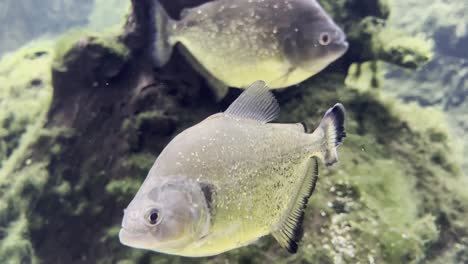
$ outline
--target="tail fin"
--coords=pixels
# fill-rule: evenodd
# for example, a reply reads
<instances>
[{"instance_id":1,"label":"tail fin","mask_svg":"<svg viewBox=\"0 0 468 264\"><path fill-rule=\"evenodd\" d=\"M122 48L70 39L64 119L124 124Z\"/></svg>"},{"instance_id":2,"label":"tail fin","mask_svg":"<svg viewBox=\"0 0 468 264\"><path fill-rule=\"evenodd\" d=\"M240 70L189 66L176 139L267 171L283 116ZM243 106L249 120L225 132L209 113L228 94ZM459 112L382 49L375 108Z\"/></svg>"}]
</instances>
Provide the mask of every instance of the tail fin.
<instances>
[{"instance_id":1,"label":"tail fin","mask_svg":"<svg viewBox=\"0 0 468 264\"><path fill-rule=\"evenodd\" d=\"M342 104L338 103L331 108L327 111L321 121L319 126L314 133L318 133L323 136L323 143L324 149L321 149L321 154L320 158L322 159L326 166L330 166L338 161L337 148L343 141L343 140L346 135L344 127L345 114L345 110Z\"/></svg>"},{"instance_id":2,"label":"tail fin","mask_svg":"<svg viewBox=\"0 0 468 264\"><path fill-rule=\"evenodd\" d=\"M156 67L164 66L169 60L172 54L173 45L169 44L169 35L171 26L174 22L170 17L164 8L158 0L154 0L154 11L155 31L156 31L154 44L153 55Z\"/></svg>"}]
</instances>

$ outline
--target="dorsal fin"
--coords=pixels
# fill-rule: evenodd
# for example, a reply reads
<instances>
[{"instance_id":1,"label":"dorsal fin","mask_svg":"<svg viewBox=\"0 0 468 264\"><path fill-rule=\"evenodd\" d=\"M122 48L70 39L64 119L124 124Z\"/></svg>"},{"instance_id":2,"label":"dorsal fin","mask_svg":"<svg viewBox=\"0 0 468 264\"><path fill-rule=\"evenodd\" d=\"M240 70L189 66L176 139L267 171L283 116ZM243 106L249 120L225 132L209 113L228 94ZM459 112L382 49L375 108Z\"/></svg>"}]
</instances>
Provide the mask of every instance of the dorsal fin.
<instances>
[{"instance_id":1,"label":"dorsal fin","mask_svg":"<svg viewBox=\"0 0 468 264\"><path fill-rule=\"evenodd\" d=\"M312 157L307 162L300 186L296 196L292 198L290 209L284 217L284 218L277 228L272 234L282 247L286 249L291 253L296 253L298 249L298 245L302 237L303 233L302 225L304 217L304 211L307 205L308 201L314 190L318 177L318 158Z\"/></svg>"},{"instance_id":2,"label":"dorsal fin","mask_svg":"<svg viewBox=\"0 0 468 264\"><path fill-rule=\"evenodd\" d=\"M275 98L266 85L264 81L256 81L247 88L228 108L225 112L225 114L239 118L247 119L256 120L262 123L266 123L272 121L278 117L280 108Z\"/></svg>"}]
</instances>

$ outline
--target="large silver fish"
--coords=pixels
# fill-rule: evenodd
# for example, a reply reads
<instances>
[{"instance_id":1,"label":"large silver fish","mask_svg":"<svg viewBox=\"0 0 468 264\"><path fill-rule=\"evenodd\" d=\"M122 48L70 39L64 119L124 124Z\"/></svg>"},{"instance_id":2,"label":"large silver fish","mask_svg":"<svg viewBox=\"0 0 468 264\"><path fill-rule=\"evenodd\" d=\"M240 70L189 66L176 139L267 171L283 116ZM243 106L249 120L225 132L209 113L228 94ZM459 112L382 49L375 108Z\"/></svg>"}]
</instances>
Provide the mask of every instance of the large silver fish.
<instances>
[{"instance_id":1,"label":"large silver fish","mask_svg":"<svg viewBox=\"0 0 468 264\"><path fill-rule=\"evenodd\" d=\"M304 212L308 199L312 194L318 175L318 158L328 166L337 162L336 148L344 138L344 107L339 103L327 111L317 129L312 133L307 133L301 124L268 123L278 117L279 107L275 99L263 82L257 81L240 95L224 113L214 114L198 124L182 132L171 141L158 157L138 192L125 210L119 237L122 244L133 247L186 256L210 256L246 245L265 235L272 234L280 244L290 252L297 252Z\"/></svg>"},{"instance_id":2,"label":"large silver fish","mask_svg":"<svg viewBox=\"0 0 468 264\"><path fill-rule=\"evenodd\" d=\"M268 83L271 89L287 87L298 83L316 74L344 54L348 47L345 34L315 0L217 0L183 12L181 20L177 21L170 19L160 4L156 2L156 12L157 35L155 43L155 56L158 67L167 62L176 43L182 44L185 55L200 73L205 76L214 88L220 98L227 92L227 86L241 88L245 88L256 80L261 79Z\"/></svg>"}]
</instances>

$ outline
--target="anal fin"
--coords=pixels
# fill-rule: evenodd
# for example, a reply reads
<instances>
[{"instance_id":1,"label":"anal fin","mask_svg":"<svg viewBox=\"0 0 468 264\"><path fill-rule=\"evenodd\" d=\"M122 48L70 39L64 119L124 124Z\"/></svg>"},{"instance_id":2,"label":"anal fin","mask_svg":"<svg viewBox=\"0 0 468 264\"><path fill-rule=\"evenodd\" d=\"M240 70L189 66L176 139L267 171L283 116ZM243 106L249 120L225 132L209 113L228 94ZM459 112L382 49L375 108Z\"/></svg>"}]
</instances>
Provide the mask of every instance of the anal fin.
<instances>
[{"instance_id":1,"label":"anal fin","mask_svg":"<svg viewBox=\"0 0 468 264\"><path fill-rule=\"evenodd\" d=\"M303 234L303 227L302 227L304 216L304 211L307 205L308 201L314 190L318 177L318 159L315 157L311 157L307 162L301 184L298 191L291 201L291 205L289 211L285 213L285 215L278 227L272 234L273 236L283 248L287 249L291 253L296 253Z\"/></svg>"}]
</instances>

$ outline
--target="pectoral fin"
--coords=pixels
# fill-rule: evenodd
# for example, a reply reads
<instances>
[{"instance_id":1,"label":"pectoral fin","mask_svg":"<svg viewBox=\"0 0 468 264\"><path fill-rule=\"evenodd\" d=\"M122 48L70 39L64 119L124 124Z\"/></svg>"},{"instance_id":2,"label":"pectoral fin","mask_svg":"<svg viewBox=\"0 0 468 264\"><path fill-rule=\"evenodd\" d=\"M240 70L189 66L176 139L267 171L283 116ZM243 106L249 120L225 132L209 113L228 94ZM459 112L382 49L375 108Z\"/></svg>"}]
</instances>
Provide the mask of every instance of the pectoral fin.
<instances>
[{"instance_id":1,"label":"pectoral fin","mask_svg":"<svg viewBox=\"0 0 468 264\"><path fill-rule=\"evenodd\" d=\"M299 189L296 193L295 197L292 198L288 213L287 211L277 229L272 234L282 247L286 249L291 253L296 253L298 249L298 244L302 237L303 233L302 225L304 217L304 211L307 205L308 201L314 190L318 177L318 158L312 157L307 162Z\"/></svg>"}]
</instances>

